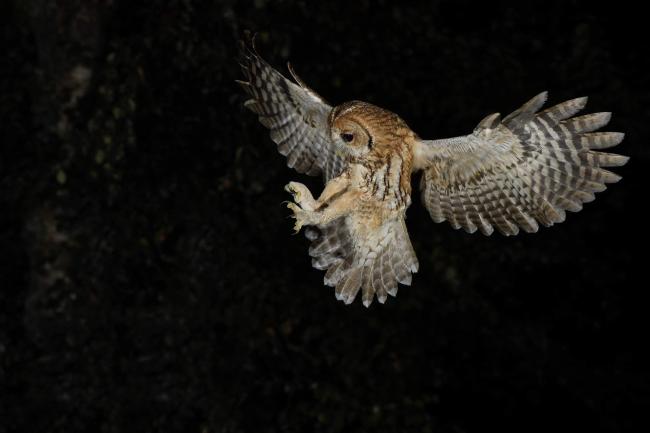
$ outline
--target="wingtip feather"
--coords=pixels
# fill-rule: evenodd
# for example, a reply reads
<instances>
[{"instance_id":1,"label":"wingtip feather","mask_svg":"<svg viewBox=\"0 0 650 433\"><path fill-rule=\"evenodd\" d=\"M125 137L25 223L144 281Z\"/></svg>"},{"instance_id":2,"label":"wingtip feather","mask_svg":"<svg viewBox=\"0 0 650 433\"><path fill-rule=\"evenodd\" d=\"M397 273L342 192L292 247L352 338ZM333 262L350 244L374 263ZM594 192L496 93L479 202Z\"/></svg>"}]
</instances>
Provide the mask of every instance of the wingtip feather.
<instances>
[{"instance_id":1,"label":"wingtip feather","mask_svg":"<svg viewBox=\"0 0 650 433\"><path fill-rule=\"evenodd\" d=\"M580 109L584 109L586 106L588 102L589 97L588 96L585 96L581 97L575 98L571 101L574 101L575 103L579 108Z\"/></svg>"}]
</instances>

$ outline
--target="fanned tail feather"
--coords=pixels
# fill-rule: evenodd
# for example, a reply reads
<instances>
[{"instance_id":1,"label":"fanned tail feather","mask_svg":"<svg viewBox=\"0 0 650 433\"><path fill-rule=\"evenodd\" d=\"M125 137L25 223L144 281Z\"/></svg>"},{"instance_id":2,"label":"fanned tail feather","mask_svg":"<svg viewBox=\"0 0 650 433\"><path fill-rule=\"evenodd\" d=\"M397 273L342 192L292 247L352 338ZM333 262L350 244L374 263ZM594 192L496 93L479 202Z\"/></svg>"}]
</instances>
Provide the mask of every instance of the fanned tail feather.
<instances>
[{"instance_id":1,"label":"fanned tail feather","mask_svg":"<svg viewBox=\"0 0 650 433\"><path fill-rule=\"evenodd\" d=\"M388 295L396 296L398 284L411 285L412 274L418 271L418 263L402 218L387 221L375 231L358 233L348 225L343 217L321 227L311 227L306 232L311 242L309 253L312 258L312 265L318 269L325 270L324 283L335 288L336 298L347 304L352 303L360 291L364 306L368 307L376 296L380 303L384 303Z\"/></svg>"}]
</instances>

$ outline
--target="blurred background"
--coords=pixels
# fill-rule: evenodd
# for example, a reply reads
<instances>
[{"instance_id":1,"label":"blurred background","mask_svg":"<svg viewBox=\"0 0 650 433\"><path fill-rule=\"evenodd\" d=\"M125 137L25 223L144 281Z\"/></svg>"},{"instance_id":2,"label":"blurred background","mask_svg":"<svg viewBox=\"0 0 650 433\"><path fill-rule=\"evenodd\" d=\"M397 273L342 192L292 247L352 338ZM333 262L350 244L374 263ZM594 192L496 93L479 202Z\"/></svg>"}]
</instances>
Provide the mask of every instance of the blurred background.
<instances>
[{"instance_id":1,"label":"blurred background","mask_svg":"<svg viewBox=\"0 0 650 433\"><path fill-rule=\"evenodd\" d=\"M0 432L325 432L644 431L650 402L647 307L645 210L650 96L644 15L615 2L605 7L571 1L538 4L464 1L370 2L155 0L4 0L0 10ZM618 152L633 157L619 172L624 178L563 224L519 237L470 235L431 221L416 194L407 221L421 268L412 283L384 305L342 305L322 282L323 272L311 268L304 236L293 236L283 184L299 180L318 192L322 181L290 171L254 115L242 108L243 96L238 87L237 41L246 28L258 32L258 51L281 71L289 58L302 79L333 103L360 98L399 113L421 137L438 138L469 133L484 115L497 111L505 115L542 90L550 90L550 104L589 94L588 112L614 111L609 130L628 133Z\"/></svg>"}]
</instances>

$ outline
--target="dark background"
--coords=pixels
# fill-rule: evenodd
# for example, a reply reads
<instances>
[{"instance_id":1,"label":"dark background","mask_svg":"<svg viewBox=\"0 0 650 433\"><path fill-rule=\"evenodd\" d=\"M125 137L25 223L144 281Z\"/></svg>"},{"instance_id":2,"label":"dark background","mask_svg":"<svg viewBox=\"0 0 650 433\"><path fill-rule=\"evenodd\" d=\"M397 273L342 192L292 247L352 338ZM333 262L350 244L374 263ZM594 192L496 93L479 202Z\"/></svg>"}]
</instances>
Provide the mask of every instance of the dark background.
<instances>
[{"instance_id":1,"label":"dark background","mask_svg":"<svg viewBox=\"0 0 650 433\"><path fill-rule=\"evenodd\" d=\"M12 0L0 4L0 432L149 432L323 432L644 431L650 402L645 233L650 99L645 15L615 1L602 8L591 3L404 2L211 1ZM589 94L588 111L614 111L609 129L628 133L618 152L632 156L629 165L617 170L625 178L560 226L512 238L466 234L430 221L416 194L407 221L421 267L412 284L385 304L343 306L322 283L323 273L311 268L305 237L292 234L283 185L297 179L319 192L321 183L291 171L253 115L242 108L236 42L246 28L258 32L258 50L282 71L289 57L301 77L333 103L360 98L398 112L424 138L438 138L469 133L484 115L497 111L506 114L541 90L549 89L551 103Z\"/></svg>"}]
</instances>

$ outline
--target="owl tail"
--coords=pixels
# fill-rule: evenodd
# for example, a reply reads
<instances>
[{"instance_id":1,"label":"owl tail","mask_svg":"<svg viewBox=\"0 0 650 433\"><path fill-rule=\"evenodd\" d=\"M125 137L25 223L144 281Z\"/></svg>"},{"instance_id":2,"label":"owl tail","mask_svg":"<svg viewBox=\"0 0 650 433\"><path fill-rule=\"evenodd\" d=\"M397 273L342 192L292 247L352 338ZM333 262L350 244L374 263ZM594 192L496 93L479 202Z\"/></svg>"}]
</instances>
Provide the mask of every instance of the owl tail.
<instances>
[{"instance_id":1,"label":"owl tail","mask_svg":"<svg viewBox=\"0 0 650 433\"><path fill-rule=\"evenodd\" d=\"M383 304L387 300L387 295L396 296L399 284L411 285L412 274L418 271L418 262L409 238L403 217L386 221L377 229L368 229L368 227L350 223L346 218L341 218L319 228L311 227L306 231L307 237L312 241L309 251L314 268L327 271L324 278L324 283L335 288L336 298L348 304L354 301L357 294L361 289L363 305L369 307L376 293L378 301Z\"/></svg>"}]
</instances>

